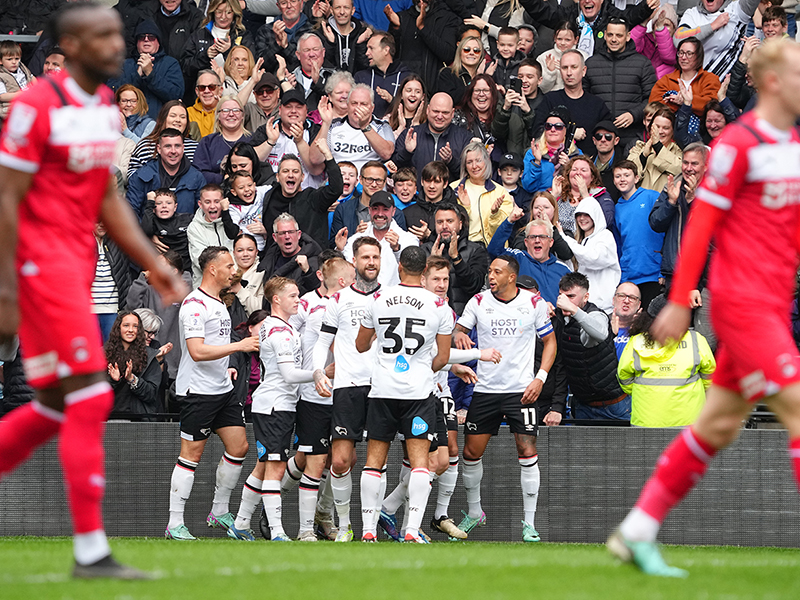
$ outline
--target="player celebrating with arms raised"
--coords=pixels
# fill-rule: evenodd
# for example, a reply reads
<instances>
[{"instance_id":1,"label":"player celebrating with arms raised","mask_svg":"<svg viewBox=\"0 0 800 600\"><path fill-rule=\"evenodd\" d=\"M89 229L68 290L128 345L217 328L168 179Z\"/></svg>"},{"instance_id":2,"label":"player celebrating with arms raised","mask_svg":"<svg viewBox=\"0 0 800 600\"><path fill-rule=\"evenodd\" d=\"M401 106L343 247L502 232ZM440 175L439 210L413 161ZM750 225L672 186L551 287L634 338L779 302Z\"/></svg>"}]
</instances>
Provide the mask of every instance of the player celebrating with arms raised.
<instances>
[{"instance_id":1,"label":"player celebrating with arms raised","mask_svg":"<svg viewBox=\"0 0 800 600\"><path fill-rule=\"evenodd\" d=\"M90 290L98 257L92 228L101 219L109 234L132 259L150 273L149 280L167 304L181 300L187 291L156 255L127 203L119 197L114 179L108 175L119 134L119 111L104 81L120 73L125 51L121 20L115 11L92 3L66 4L50 22L51 35L68 59L66 69L22 93L13 104L0 141L0 342L7 343L19 329L27 380L37 390L36 399L0 420L0 477L14 469L37 448L58 434L58 451L64 474L74 533L75 577L142 578L144 573L118 564L111 556L102 521L104 479L103 427L113 404L113 392L105 377L106 364L97 320L91 312Z\"/></svg>"},{"instance_id":2,"label":"player celebrating with arms raised","mask_svg":"<svg viewBox=\"0 0 800 600\"><path fill-rule=\"evenodd\" d=\"M469 332L477 325L478 347L499 349L504 358L499 364L480 362L477 369L478 380L466 418L463 479L468 503L468 511L459 525L460 529L468 533L476 526L485 524L486 517L481 508L480 487L483 471L481 459L491 437L497 435L501 421L504 417L515 437L520 467L524 509L523 538L524 542L536 542L541 540L533 525L540 481L536 443L538 420L534 404L540 393L556 355L556 339L547 310L547 304L540 296L518 288L516 282L520 265L511 255L497 257L489 266L488 280L490 293L479 293L468 302L456 325L456 347L470 348ZM540 370L534 376L534 362L537 337L543 345Z\"/></svg>"},{"instance_id":3,"label":"player celebrating with arms raised","mask_svg":"<svg viewBox=\"0 0 800 600\"><path fill-rule=\"evenodd\" d=\"M702 477L713 455L734 441L755 401L764 400L788 429L793 467L800 482L800 362L790 329L790 314L796 283L800 194L800 136L794 124L800 115L800 47L792 41L769 41L755 51L749 64L754 84L759 91L756 108L724 130L711 154L707 174L696 194L696 201L682 243L681 254L667 305L653 324L653 336L663 345L681 339L690 324L690 296L703 270L712 236L715 244L708 283L714 299L710 314L719 342L716 371L704 406L694 424L680 433L660 457L634 508L607 541L608 549L623 561L631 561L646 574L679 577L688 573L665 564L655 543L662 521ZM753 303L748 289L768 295L768 301L761 302L757 320L750 317ZM742 241L748 239L746 257Z\"/></svg>"},{"instance_id":4,"label":"player celebrating with arms raised","mask_svg":"<svg viewBox=\"0 0 800 600\"><path fill-rule=\"evenodd\" d=\"M375 293L366 307L356 342L357 351L364 353L371 348L373 335L377 335L367 420L368 444L366 461L361 480L361 499L364 518L362 541L376 541L376 529L381 506L381 472L386 460L390 443L398 432L404 435L411 469L408 486L409 500L409 517L404 542L428 543L418 534L430 490L428 455L435 428L435 400L432 395L433 375L447 364L450 351L450 337L453 327L453 314L446 301L420 286L426 265L426 254L420 247L408 247L401 252L399 267L400 284Z\"/></svg>"}]
</instances>

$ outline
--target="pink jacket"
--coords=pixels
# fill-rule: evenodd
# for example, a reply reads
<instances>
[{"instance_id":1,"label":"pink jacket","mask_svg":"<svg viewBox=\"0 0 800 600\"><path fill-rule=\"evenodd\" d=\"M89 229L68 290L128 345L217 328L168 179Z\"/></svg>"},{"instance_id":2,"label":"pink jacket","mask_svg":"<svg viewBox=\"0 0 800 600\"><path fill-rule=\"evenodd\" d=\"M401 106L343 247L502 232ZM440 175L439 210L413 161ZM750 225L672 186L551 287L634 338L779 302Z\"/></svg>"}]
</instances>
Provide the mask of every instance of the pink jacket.
<instances>
[{"instance_id":1,"label":"pink jacket","mask_svg":"<svg viewBox=\"0 0 800 600\"><path fill-rule=\"evenodd\" d=\"M645 56L650 59L656 72L657 79L673 71L676 67L676 52L672 37L668 29L665 27L660 31L654 31L648 35L645 27L641 25L637 25L631 31L631 38L634 40L637 52Z\"/></svg>"}]
</instances>

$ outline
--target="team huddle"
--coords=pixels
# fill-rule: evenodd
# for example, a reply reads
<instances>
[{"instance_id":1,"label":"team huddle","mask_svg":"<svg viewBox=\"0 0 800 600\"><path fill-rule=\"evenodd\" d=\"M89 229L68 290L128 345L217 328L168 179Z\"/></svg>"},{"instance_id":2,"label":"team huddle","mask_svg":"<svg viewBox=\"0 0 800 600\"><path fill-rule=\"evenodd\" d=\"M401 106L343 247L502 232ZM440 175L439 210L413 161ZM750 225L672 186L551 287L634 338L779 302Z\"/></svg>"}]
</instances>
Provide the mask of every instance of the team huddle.
<instances>
[{"instance_id":1,"label":"team huddle","mask_svg":"<svg viewBox=\"0 0 800 600\"><path fill-rule=\"evenodd\" d=\"M265 295L271 309L241 342L230 343L230 320L218 295L236 271L228 249L210 246L201 254L202 284L185 299L180 310L180 330L184 352L178 374L179 392L185 396L181 414L181 450L171 480L170 519L164 536L177 540L195 540L182 519L202 450L212 431L218 434L226 448L216 472L216 487L207 525L224 529L231 538L254 541L251 523L256 508L263 502L262 535L274 541L291 541L281 522L281 495L299 487L299 541L333 540L344 543L355 539L350 512L357 442L367 441L365 465L361 474L362 542L376 542L378 525L393 539L416 543L430 543L421 526L433 481L439 482L432 528L454 539L466 539L471 530L487 522L480 503L481 455L505 418L517 440L524 502L523 541L540 541L534 522L539 483L536 401L555 357L555 337L546 304L537 293L516 287L519 266L512 256L499 257L489 266L488 290L473 297L460 318L447 304L450 262L411 246L399 255L399 284L384 288L377 282L381 271L381 245L367 235L354 242L352 264L334 252L320 266L321 287L300 297L295 281L279 276L267 281ZM258 462L244 484L237 515L228 508L248 450L242 409L232 392L229 356L239 351L257 351L260 365L260 382L253 394L252 414ZM447 515L458 475L457 419L446 372L477 385L465 426L464 475L468 507L459 526ZM396 436L403 442L404 456L399 486L386 496L387 450ZM544 344L540 370L534 374L534 355L537 344ZM476 328L480 350L464 335ZM405 520L399 527L395 514L405 504ZM479 359L477 373L461 363ZM296 436L296 453L290 457L292 437Z\"/></svg>"}]
</instances>

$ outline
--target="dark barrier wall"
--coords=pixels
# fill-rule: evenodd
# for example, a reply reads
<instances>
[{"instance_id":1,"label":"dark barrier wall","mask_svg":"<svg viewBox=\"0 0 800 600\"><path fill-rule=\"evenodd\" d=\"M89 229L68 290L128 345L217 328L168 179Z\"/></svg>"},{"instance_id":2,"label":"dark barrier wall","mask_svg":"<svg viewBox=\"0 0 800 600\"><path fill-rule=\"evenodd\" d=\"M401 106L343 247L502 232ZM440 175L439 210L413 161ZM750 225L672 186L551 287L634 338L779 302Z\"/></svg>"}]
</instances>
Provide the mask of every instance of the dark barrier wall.
<instances>
[{"instance_id":1,"label":"dark barrier wall","mask_svg":"<svg viewBox=\"0 0 800 600\"><path fill-rule=\"evenodd\" d=\"M570 542L602 542L636 500L636 496L660 452L676 434L678 430L651 430L632 428L562 427L542 429L538 442L542 483L535 525L545 541ZM773 430L744 430L738 442L714 461L705 480L667 520L660 539L665 543L800 547L800 505L787 453L787 433ZM169 480L179 449L178 426L171 423L109 423L107 430L107 490L105 511L108 533L117 536L162 536L168 519ZM55 445L51 444L40 450L29 463L0 483L0 535L69 535L70 527ZM519 481L520 472L511 435L506 427L490 444L484 460L482 499L488 525L473 532L471 540L520 541L521 537L522 499ZM188 527L195 536L223 536L219 530L208 530L205 524L213 493L215 468L223 450L218 438L212 437L198 470L186 514ZM297 490L284 497L284 525L289 535L297 535ZM251 450L231 502L234 513L240 500L241 486L254 464L252 430L248 428ZM359 468L354 469L352 516L357 537L360 533ZM460 475L449 514L458 523L466 502ZM391 445L388 493L398 481L400 445ZM428 533L437 490L434 482L423 528ZM364 445L359 446L359 459L363 461Z\"/></svg>"}]
</instances>

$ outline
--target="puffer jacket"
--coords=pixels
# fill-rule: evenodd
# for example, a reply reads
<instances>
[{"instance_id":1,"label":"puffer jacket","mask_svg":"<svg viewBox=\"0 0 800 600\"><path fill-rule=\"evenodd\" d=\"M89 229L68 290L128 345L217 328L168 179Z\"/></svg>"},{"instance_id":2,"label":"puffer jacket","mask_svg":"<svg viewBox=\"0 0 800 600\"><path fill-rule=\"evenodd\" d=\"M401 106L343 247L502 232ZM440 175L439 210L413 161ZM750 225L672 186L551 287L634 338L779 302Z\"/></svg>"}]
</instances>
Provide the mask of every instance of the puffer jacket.
<instances>
[{"instance_id":1,"label":"puffer jacket","mask_svg":"<svg viewBox=\"0 0 800 600\"><path fill-rule=\"evenodd\" d=\"M176 60L180 60L183 49L192 33L199 28L204 17L203 13L189 0L182 0L179 14L167 16L163 13L161 4L157 1L153 6L149 18L153 19L163 35L162 49Z\"/></svg>"},{"instance_id":2,"label":"puffer jacket","mask_svg":"<svg viewBox=\"0 0 800 600\"><path fill-rule=\"evenodd\" d=\"M649 100L650 93L657 80L651 61L637 52L635 43L629 40L624 49L618 53L611 53L604 44L597 48L593 56L586 61L586 75L583 80L584 91L600 97L607 104L613 119L628 111L633 117L633 124L620 132L627 137L640 134L643 130L644 109Z\"/></svg>"},{"instance_id":3,"label":"puffer jacket","mask_svg":"<svg viewBox=\"0 0 800 600\"><path fill-rule=\"evenodd\" d=\"M705 338L694 330L686 332L679 342L674 341L663 347L657 342L648 343L641 333L632 337L625 347L619 361L617 373L621 388L632 397L631 425L645 427L679 427L693 423L705 402L706 392L711 383L711 378L716 366L715 358Z\"/></svg>"},{"instance_id":4,"label":"puffer jacket","mask_svg":"<svg viewBox=\"0 0 800 600\"><path fill-rule=\"evenodd\" d=\"M613 294L620 281L621 271L617 251L617 245L612 232L607 229L606 218L598 201L593 197L586 197L580 201L575 210L576 215L580 213L588 214L594 222L594 231L580 243L569 236L564 236L578 263L578 271L586 275L590 284L590 297L596 306L608 314L612 308Z\"/></svg>"}]
</instances>

